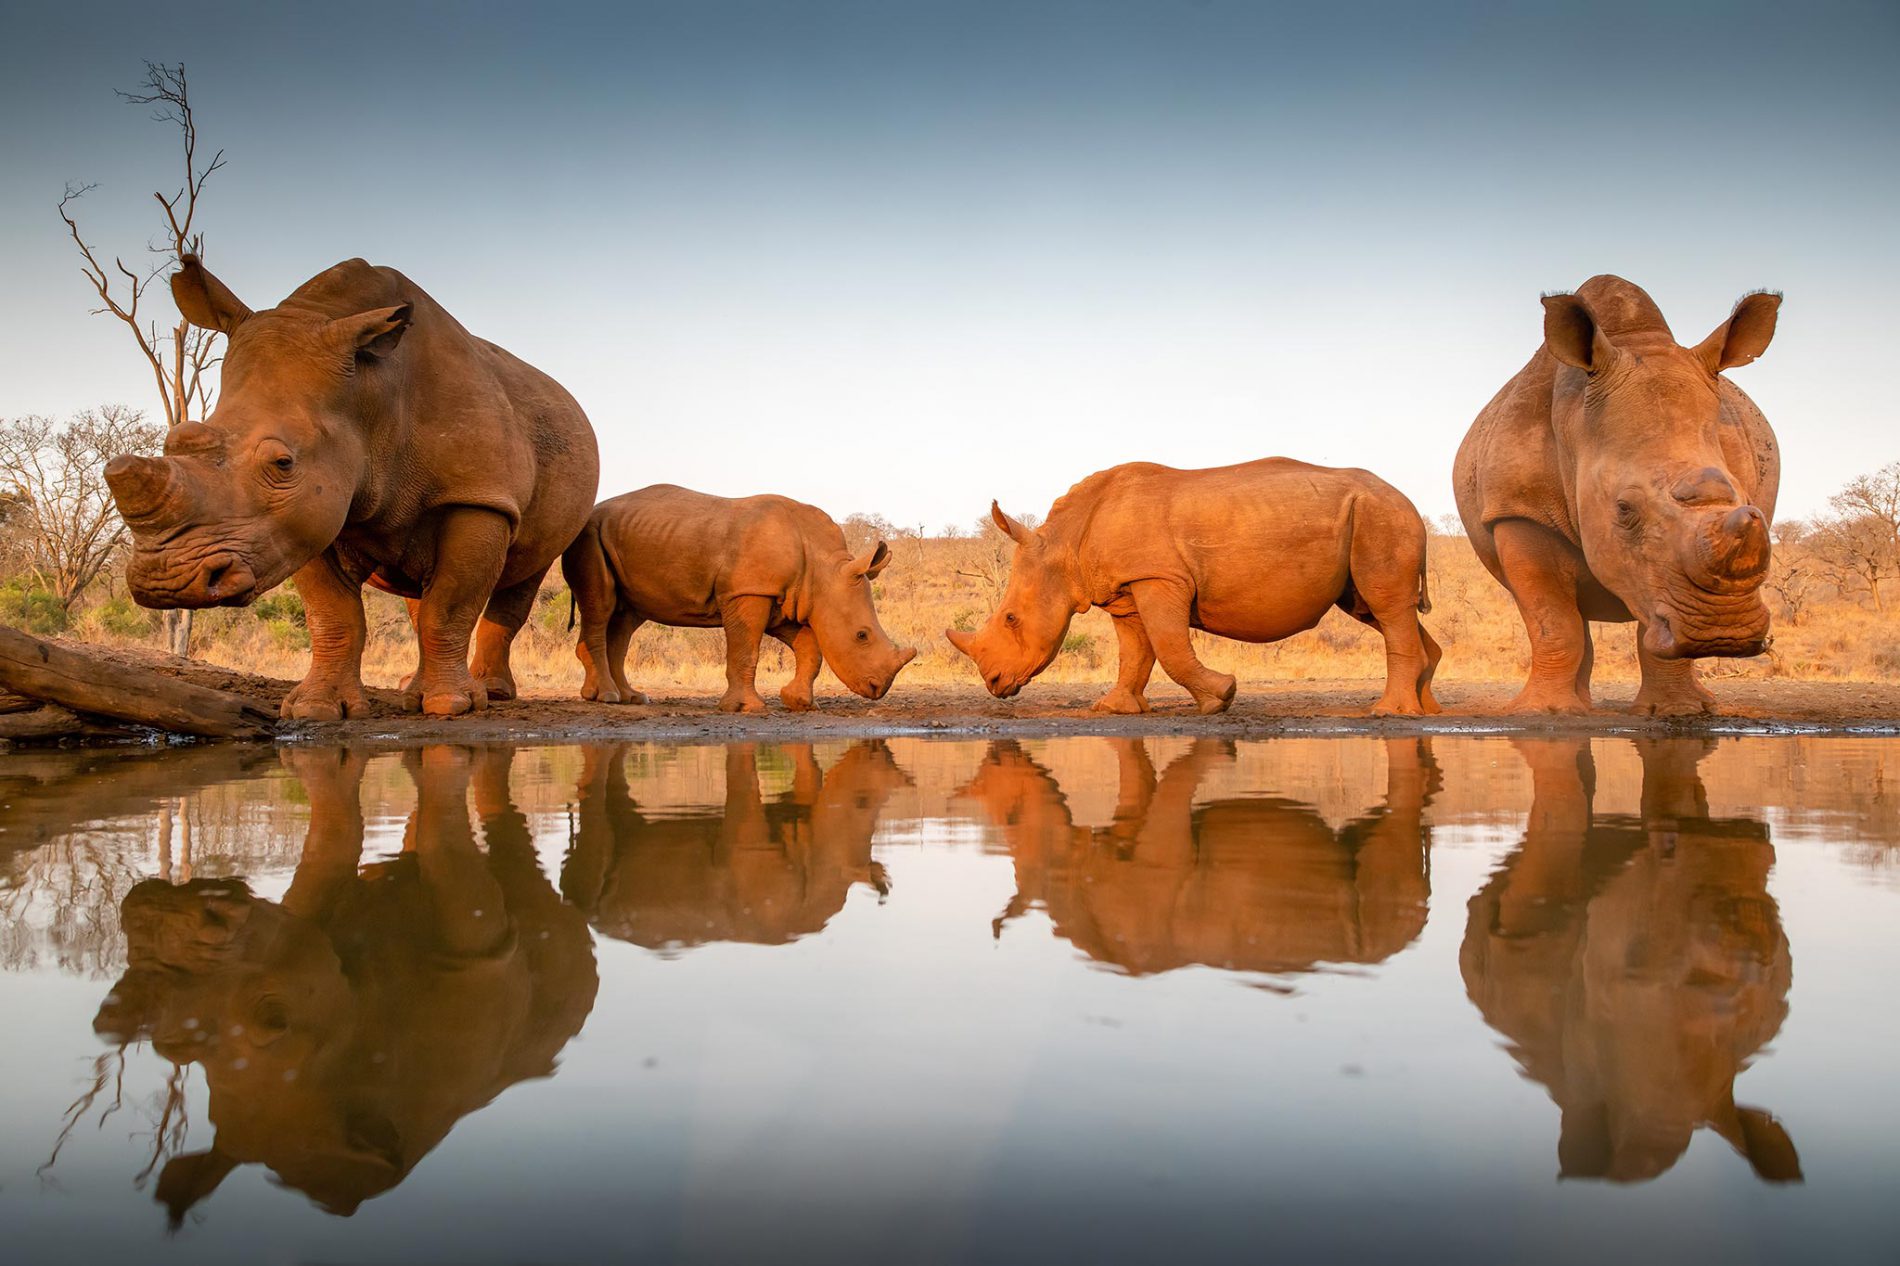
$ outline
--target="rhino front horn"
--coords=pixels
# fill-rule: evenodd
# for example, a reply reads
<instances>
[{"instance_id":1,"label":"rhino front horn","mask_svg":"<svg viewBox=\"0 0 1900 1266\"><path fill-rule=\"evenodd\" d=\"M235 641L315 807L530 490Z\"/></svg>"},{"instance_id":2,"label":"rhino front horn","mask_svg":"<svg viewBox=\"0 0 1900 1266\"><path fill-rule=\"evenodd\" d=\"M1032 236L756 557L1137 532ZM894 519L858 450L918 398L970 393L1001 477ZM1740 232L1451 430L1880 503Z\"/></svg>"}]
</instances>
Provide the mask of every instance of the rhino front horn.
<instances>
[{"instance_id":1,"label":"rhino front horn","mask_svg":"<svg viewBox=\"0 0 1900 1266\"><path fill-rule=\"evenodd\" d=\"M1720 574L1733 581L1745 581L1760 575L1768 567L1770 552L1769 534L1765 518L1759 509L1750 504L1735 509L1724 518L1719 529L1722 546L1717 568Z\"/></svg>"},{"instance_id":2,"label":"rhino front horn","mask_svg":"<svg viewBox=\"0 0 1900 1266\"><path fill-rule=\"evenodd\" d=\"M171 488L173 473L170 466L164 460L132 455L121 455L108 462L103 473L121 514L130 523L151 518L163 507Z\"/></svg>"}]
</instances>

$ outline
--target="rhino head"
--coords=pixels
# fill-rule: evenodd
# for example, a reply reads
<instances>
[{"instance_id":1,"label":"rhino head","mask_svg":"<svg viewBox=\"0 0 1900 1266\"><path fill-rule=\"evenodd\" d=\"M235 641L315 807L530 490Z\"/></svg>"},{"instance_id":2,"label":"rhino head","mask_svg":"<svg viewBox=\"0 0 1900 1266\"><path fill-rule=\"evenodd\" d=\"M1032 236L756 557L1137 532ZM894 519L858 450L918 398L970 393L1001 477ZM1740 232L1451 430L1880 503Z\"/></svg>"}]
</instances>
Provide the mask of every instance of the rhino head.
<instances>
[{"instance_id":1,"label":"rhino head","mask_svg":"<svg viewBox=\"0 0 1900 1266\"><path fill-rule=\"evenodd\" d=\"M359 420L373 405L372 393L387 391L383 361L394 352L412 318L408 303L332 319L293 299L271 310L255 313L189 254L170 281L178 308L190 323L228 336L218 404L203 422L183 422L169 430L161 457L121 456L107 464L104 475L136 545L126 576L134 597L144 606L165 608L243 605L277 585L335 542L363 480L367 455Z\"/></svg>"},{"instance_id":2,"label":"rhino head","mask_svg":"<svg viewBox=\"0 0 1900 1266\"><path fill-rule=\"evenodd\" d=\"M888 564L891 556L887 544L881 540L856 558L815 560L807 576L810 593L810 624L824 659L844 685L865 698L880 699L888 692L900 671L916 656L915 648L899 648L884 630L874 605L872 583Z\"/></svg>"},{"instance_id":3,"label":"rhino head","mask_svg":"<svg viewBox=\"0 0 1900 1266\"><path fill-rule=\"evenodd\" d=\"M1075 615L1087 610L1090 604L1079 592L1074 579L1073 554L1048 538L1047 526L1033 530L992 503L991 520L1015 545L1007 585L995 611L974 633L949 628L945 638L975 663L989 691L997 698L1011 698L1051 663L1060 650Z\"/></svg>"},{"instance_id":4,"label":"rhino head","mask_svg":"<svg viewBox=\"0 0 1900 1266\"><path fill-rule=\"evenodd\" d=\"M1752 407L1721 377L1722 371L1751 362L1765 350L1774 334L1780 297L1769 293L1750 294L1705 340L1691 348L1677 343L1649 295L1621 278L1597 277L1575 293L1545 297L1545 346L1556 360L1585 375L1577 433L1559 437L1573 465L1574 512L1587 567L1641 625L1644 648L1658 658L1754 655L1766 645L1770 614L1757 593L1769 563L1773 487L1766 489L1768 506L1758 504L1757 471L1735 469L1737 452L1723 445L1723 433L1736 433L1735 409Z\"/></svg>"}]
</instances>

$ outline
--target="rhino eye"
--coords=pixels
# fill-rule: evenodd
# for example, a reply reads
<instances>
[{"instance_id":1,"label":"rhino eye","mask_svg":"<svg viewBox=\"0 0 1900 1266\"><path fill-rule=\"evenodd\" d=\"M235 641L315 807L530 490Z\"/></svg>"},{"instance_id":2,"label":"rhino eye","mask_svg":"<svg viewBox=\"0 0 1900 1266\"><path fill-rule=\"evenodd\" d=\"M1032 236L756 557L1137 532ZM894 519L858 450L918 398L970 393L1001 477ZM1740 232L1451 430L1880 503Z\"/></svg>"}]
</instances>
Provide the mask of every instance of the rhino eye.
<instances>
[{"instance_id":1,"label":"rhino eye","mask_svg":"<svg viewBox=\"0 0 1900 1266\"><path fill-rule=\"evenodd\" d=\"M1620 526L1629 527L1634 525L1638 517L1637 509L1630 501L1619 499L1616 504L1616 517Z\"/></svg>"},{"instance_id":2,"label":"rhino eye","mask_svg":"<svg viewBox=\"0 0 1900 1266\"><path fill-rule=\"evenodd\" d=\"M864 643L869 641L869 630L861 629L855 634L857 642Z\"/></svg>"},{"instance_id":3,"label":"rhino eye","mask_svg":"<svg viewBox=\"0 0 1900 1266\"><path fill-rule=\"evenodd\" d=\"M1015 627L1018 623L1018 619L1015 613L1009 612L1004 615L1005 624L1010 627Z\"/></svg>"}]
</instances>

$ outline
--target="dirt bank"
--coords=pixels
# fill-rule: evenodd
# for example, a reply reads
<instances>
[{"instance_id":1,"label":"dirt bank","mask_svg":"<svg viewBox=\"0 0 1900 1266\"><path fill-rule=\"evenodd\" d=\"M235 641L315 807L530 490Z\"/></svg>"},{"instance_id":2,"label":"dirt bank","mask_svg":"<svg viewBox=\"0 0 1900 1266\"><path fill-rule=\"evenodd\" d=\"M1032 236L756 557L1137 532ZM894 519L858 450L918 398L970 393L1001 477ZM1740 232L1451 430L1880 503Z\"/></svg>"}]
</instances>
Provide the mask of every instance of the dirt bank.
<instances>
[{"instance_id":1,"label":"dirt bank","mask_svg":"<svg viewBox=\"0 0 1900 1266\"><path fill-rule=\"evenodd\" d=\"M1369 719L1361 714L1378 692L1377 683L1358 681L1244 683L1234 707L1221 717L1194 714L1185 693L1157 676L1152 714L1121 718L1088 711L1102 685L1036 682L1014 701L994 700L977 686L901 685L894 696L873 704L823 682L816 712L795 715L773 704L764 716L739 717L716 713L710 693L660 695L646 706L609 706L543 694L492 705L475 716L443 720L406 713L395 692L371 690L371 715L341 723L286 724L284 737L295 741L460 739L472 741L513 740L755 738L769 740L928 732L1041 735L1054 733L1256 735L1329 732L1706 731L1771 728L1807 731L1900 731L1900 684L1727 680L1711 683L1725 711L1717 716L1686 721L1657 720L1628 713L1633 687L1612 684L1598 692L1599 713L1585 718L1524 718L1501 715L1517 683L1451 683L1439 688L1446 714L1431 718ZM149 653L91 649L207 686L234 691L274 706L292 683Z\"/></svg>"}]
</instances>

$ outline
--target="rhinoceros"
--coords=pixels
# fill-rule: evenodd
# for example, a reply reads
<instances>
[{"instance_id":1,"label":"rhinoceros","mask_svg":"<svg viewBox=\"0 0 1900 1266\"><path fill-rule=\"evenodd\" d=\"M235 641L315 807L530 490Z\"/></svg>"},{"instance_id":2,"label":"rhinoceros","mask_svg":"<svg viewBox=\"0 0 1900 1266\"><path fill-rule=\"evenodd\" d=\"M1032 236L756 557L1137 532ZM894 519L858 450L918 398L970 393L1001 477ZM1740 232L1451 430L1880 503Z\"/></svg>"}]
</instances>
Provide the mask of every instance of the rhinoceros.
<instances>
[{"instance_id":1,"label":"rhinoceros","mask_svg":"<svg viewBox=\"0 0 1900 1266\"><path fill-rule=\"evenodd\" d=\"M1735 1078L1779 1030L1787 1015L1792 971L1789 943L1766 883L1775 858L1767 826L1751 819L1712 819L1695 764L1713 745L1698 739L1639 740L1643 777L1640 817L1593 814L1595 770L1588 739L1517 741L1532 773L1534 799L1523 841L1472 900L1459 962L1468 994L1529 1079L1544 1086L1560 1112L1558 1163L1561 1176L1627 1182L1651 1180L1673 1167L1703 1127L1725 1139L1765 1181L1799 1181L1802 1170L1791 1136L1771 1112L1735 1103Z\"/></svg>"},{"instance_id":2,"label":"rhinoceros","mask_svg":"<svg viewBox=\"0 0 1900 1266\"><path fill-rule=\"evenodd\" d=\"M1776 438L1759 408L1721 372L1751 362L1766 349L1775 331L1780 295L1747 294L1723 323L1695 347L1680 346L1650 295L1621 277L1590 278L1576 293L1545 296L1544 344L1478 416L1457 453L1454 492L1463 524L1483 564L1512 593L1530 635L1530 679L1511 705L1514 711L1588 712L1594 651L1587 621L1636 622L1641 678L1637 710L1663 715L1709 711L1715 701L1694 677L1694 657L1757 655L1766 645L1770 616L1757 591L1769 564L1769 532L1781 470Z\"/></svg>"},{"instance_id":3,"label":"rhinoceros","mask_svg":"<svg viewBox=\"0 0 1900 1266\"><path fill-rule=\"evenodd\" d=\"M1279 457L1218 468L1187 471L1150 463L1129 463L1090 475L1054 503L1045 523L1032 530L992 503L992 521L1017 544L1007 586L997 609L976 632L946 631L949 641L974 661L992 695L1011 698L1054 660L1074 616L1098 605L1114 617L1120 662L1117 684L1094 708L1115 713L1148 712L1145 689L1157 658L1169 677L1189 691L1202 714L1224 711L1235 696L1236 678L1204 666L1191 647L1190 628L1249 642L1273 642L1311 628L1335 605L1378 630L1386 642L1388 677L1375 714L1437 712L1429 685L1441 652L1417 618L1430 609L1426 580L1426 530L1413 504L1399 491L1365 470L1319 467Z\"/></svg>"},{"instance_id":4,"label":"rhinoceros","mask_svg":"<svg viewBox=\"0 0 1900 1266\"><path fill-rule=\"evenodd\" d=\"M584 525L598 483L598 458L593 430L579 405L556 381L467 330L402 273L352 258L313 277L272 310L253 312L195 258L186 255L171 284L180 312L195 325L229 336L219 400L208 418L172 427L161 458L122 456L109 463L104 474L136 544L126 579L135 599L148 607L185 608L246 604L292 575L306 608L313 655L307 676L281 703L284 717L336 720L365 708L359 668L366 634L360 587L366 582L412 599L421 660L406 688L410 705L433 715L456 715L515 693L508 652L552 561Z\"/></svg>"},{"instance_id":5,"label":"rhinoceros","mask_svg":"<svg viewBox=\"0 0 1900 1266\"><path fill-rule=\"evenodd\" d=\"M754 687L759 645L767 633L793 649L795 674L779 695L786 708L809 710L818 673L827 661L844 685L866 698L881 699L916 651L895 646L879 623L870 584L890 561L883 541L853 558L838 525L820 509L782 496L718 497L671 485L654 485L601 502L562 559L582 627L576 652L585 669L581 697L604 702L645 702L647 696L629 685L624 666L632 636L645 621L676 627L722 627L727 641L727 688L718 706L726 712L763 712L766 706Z\"/></svg>"},{"instance_id":6,"label":"rhinoceros","mask_svg":"<svg viewBox=\"0 0 1900 1266\"><path fill-rule=\"evenodd\" d=\"M170 1157L155 1186L175 1225L238 1167L255 1163L337 1215L399 1184L461 1120L519 1081L552 1075L558 1054L590 1014L599 985L593 947L582 913L561 901L538 864L529 823L508 796L510 750L435 747L406 754L418 795L401 857L362 866L364 755L309 749L283 755L310 800L309 830L294 876L280 901L259 898L239 879L147 880L133 886L122 904L129 966L99 1010L94 1029L115 1043L149 1040L162 1058L203 1071L213 1134L206 1150ZM483 849L471 827L471 805L482 822Z\"/></svg>"}]
</instances>

